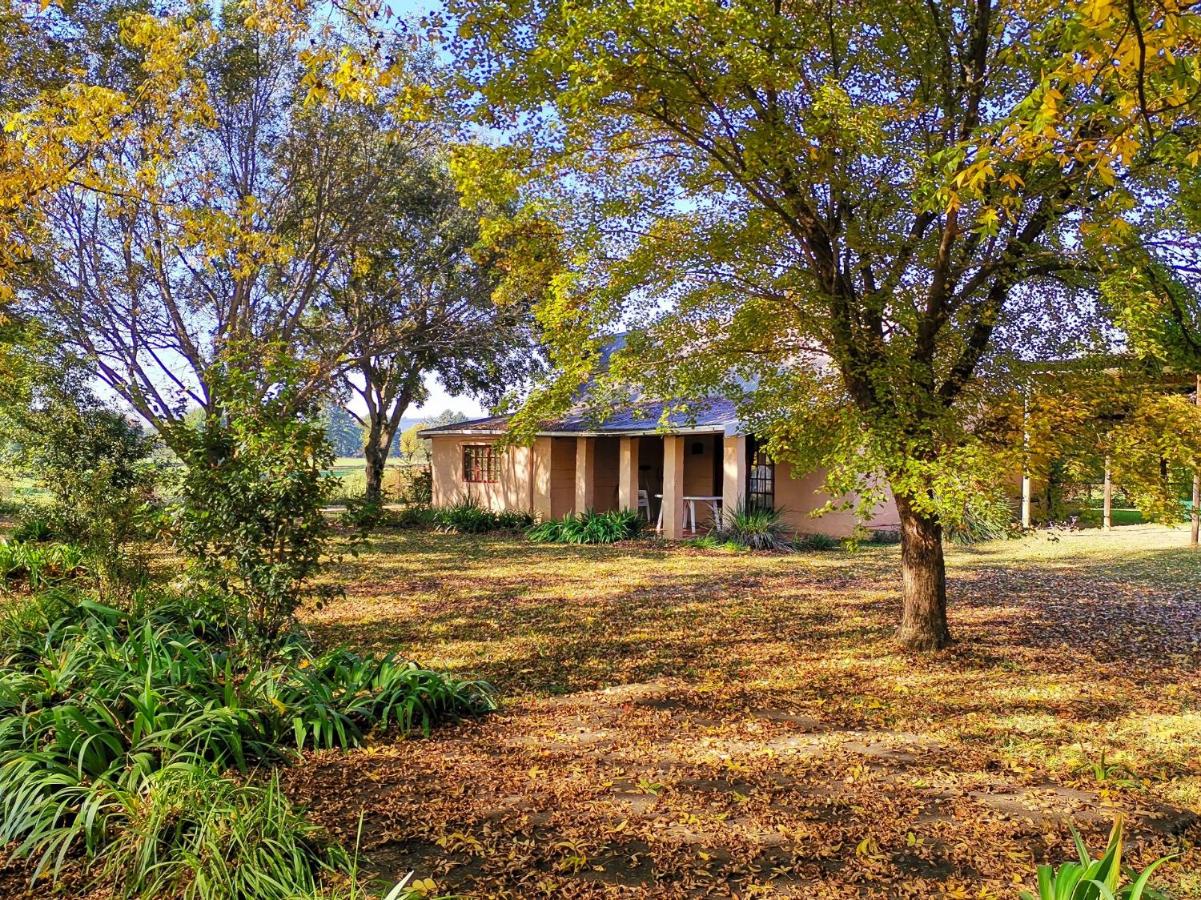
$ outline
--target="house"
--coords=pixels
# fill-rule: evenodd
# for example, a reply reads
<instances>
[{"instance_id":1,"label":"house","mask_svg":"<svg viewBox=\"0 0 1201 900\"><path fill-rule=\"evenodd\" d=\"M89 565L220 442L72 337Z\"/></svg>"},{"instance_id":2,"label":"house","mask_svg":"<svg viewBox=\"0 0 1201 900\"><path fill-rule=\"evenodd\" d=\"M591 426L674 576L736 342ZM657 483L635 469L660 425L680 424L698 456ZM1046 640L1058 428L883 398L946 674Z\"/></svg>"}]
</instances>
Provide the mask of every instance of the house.
<instances>
[{"instance_id":1,"label":"house","mask_svg":"<svg viewBox=\"0 0 1201 900\"><path fill-rule=\"evenodd\" d=\"M778 509L786 526L798 532L821 532L840 537L851 535L856 523L850 510L837 510L815 519L810 514L830 499L821 492L825 473L796 471L788 462L773 462L739 423L732 401L713 397L690 407L687 412L665 412L662 402L635 402L601 422L579 412L548 423L529 446L497 446L507 429L508 416L494 416L427 429L420 433L431 442L433 504L445 506L469 497L490 508L524 510L543 520L586 510L640 509L666 536L673 539L711 527L720 510L745 504ZM891 499L877 509L867 526L880 529L899 529L897 512Z\"/></svg>"}]
</instances>

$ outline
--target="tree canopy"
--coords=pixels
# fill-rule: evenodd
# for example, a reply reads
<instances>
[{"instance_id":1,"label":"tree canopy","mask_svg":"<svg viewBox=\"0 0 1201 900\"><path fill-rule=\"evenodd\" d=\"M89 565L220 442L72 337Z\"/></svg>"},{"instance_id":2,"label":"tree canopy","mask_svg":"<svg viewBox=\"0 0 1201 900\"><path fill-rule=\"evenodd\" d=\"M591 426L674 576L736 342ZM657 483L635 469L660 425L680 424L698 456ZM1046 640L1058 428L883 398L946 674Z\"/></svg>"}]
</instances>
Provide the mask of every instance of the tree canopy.
<instances>
[{"instance_id":1,"label":"tree canopy","mask_svg":"<svg viewBox=\"0 0 1201 900\"><path fill-rule=\"evenodd\" d=\"M478 121L504 134L495 146L466 148L457 169L484 196L522 197L529 210L560 227L567 246L553 295L538 310L554 343L558 378L526 408L526 426L569 400L597 366L605 332L624 323L639 332L609 370L608 380L672 398L722 392L741 397L744 416L780 458L828 470L831 494L853 492L867 505L891 488L902 517L905 602L899 638L912 647L938 647L948 642L940 529L982 481L997 479L1002 462L974 432L981 406L1014 385L1013 361L1108 348L1114 322L1095 289L1108 252L1131 244L1135 214L1191 174L1198 160L1195 111L1201 83L1193 38L1200 23L1190 4L1164 3L866 0L836 4L758 0L568 4L458 0L452 3L464 100Z\"/></svg>"}]
</instances>

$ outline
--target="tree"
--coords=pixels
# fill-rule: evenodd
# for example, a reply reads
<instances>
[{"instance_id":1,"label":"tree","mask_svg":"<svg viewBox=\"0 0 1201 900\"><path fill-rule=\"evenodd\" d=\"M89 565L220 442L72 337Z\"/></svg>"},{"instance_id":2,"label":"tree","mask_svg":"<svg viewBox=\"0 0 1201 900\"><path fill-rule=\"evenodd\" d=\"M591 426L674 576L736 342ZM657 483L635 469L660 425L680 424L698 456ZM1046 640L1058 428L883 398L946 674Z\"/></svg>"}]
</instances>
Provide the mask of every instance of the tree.
<instances>
[{"instance_id":1,"label":"tree","mask_svg":"<svg viewBox=\"0 0 1201 900\"><path fill-rule=\"evenodd\" d=\"M368 501L380 500L384 470L405 410L426 398L425 378L434 375L452 392L467 391L496 400L519 384L538 363L526 303L493 301L498 278L494 260L472 253L480 238L478 216L463 208L459 194L440 156L381 143L385 186L378 194L378 204L362 211L363 217L374 223L371 235L345 263L340 281L331 291L326 317L333 326L327 332L356 334L347 363L338 373L345 390L361 398L365 413L353 413L362 425Z\"/></svg>"},{"instance_id":2,"label":"tree","mask_svg":"<svg viewBox=\"0 0 1201 900\"><path fill-rule=\"evenodd\" d=\"M504 136L495 146L467 148L455 163L472 196L522 198L533 215L562 229L566 245L552 295L538 308L560 378L536 394L517 420L528 431L590 378L611 397L630 387L672 398L730 392L773 455L806 467L827 466L832 496L854 490L870 506L890 487L901 517L903 601L898 640L908 648L931 649L949 643L942 533L978 480L997 478L1001 461L973 431L983 409L1012 384L1012 360L1103 347L1103 311L1084 289L1095 275L1094 238L1123 231L1148 171L1196 164L1196 48L1179 34L1198 20L1191 5L954 0L782 4L773 0L575 4L458 0L452 3L465 114ZM605 374L596 376L606 329L630 321L642 326Z\"/></svg>"},{"instance_id":3,"label":"tree","mask_svg":"<svg viewBox=\"0 0 1201 900\"><path fill-rule=\"evenodd\" d=\"M306 405L324 390L357 334L318 345L302 342L302 328L315 328L316 303L337 263L351 253L364 231L359 211L371 199L374 181L359 163L367 137L329 127L319 105L306 105L306 86L314 77L309 58L329 49L325 43L311 43L305 30L247 26L251 6L231 1L216 19L177 16L123 18L112 46L99 41L84 62L116 97L139 91L149 72L165 66L179 74L169 88L168 110L133 111L130 124L106 133L96 148L75 147L72 130L56 132L59 153L85 157L68 179L41 199L41 228L29 234L31 260L16 275L20 310L43 323L52 336L87 361L95 374L174 444L188 432L177 427L189 407L220 413L222 401L212 381L232 347L281 342L305 357L304 385L287 393ZM264 399L279 387L259 378ZM322 41L335 44L340 38L322 33Z\"/></svg>"},{"instance_id":4,"label":"tree","mask_svg":"<svg viewBox=\"0 0 1201 900\"><path fill-rule=\"evenodd\" d=\"M410 463L414 462L419 454L424 454L428 459L428 451L427 442L420 437L420 431L427 426L419 422L403 431L399 438L399 452L406 461Z\"/></svg>"},{"instance_id":5,"label":"tree","mask_svg":"<svg viewBox=\"0 0 1201 900\"><path fill-rule=\"evenodd\" d=\"M332 404L327 406L323 412L326 437L337 457L352 457L360 454L363 446L363 435L361 425L355 416L340 405Z\"/></svg>"}]
</instances>

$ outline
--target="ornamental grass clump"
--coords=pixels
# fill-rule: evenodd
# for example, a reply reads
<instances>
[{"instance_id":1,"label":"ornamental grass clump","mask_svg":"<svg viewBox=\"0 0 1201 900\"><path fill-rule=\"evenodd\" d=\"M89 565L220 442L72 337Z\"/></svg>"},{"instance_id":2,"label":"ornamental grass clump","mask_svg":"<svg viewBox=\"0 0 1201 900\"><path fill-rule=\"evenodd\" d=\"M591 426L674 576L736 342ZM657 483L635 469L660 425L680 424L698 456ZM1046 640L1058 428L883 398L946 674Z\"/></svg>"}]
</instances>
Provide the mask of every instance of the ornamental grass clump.
<instances>
[{"instance_id":1,"label":"ornamental grass clump","mask_svg":"<svg viewBox=\"0 0 1201 900\"><path fill-rule=\"evenodd\" d=\"M527 530L527 536L533 541L545 543L586 544L608 544L636 537L640 531L642 523L636 512L629 510L617 510L599 513L590 509L578 515L566 515L558 519L552 519L536 524Z\"/></svg>"},{"instance_id":2,"label":"ornamental grass clump","mask_svg":"<svg viewBox=\"0 0 1201 900\"><path fill-rule=\"evenodd\" d=\"M499 512L483 507L475 497L468 497L449 506L435 508L432 513L432 520L437 530L449 533L470 534L478 534L501 530L520 530L532 525L533 519L531 515L522 511L507 510Z\"/></svg>"},{"instance_id":3,"label":"ornamental grass clump","mask_svg":"<svg viewBox=\"0 0 1201 900\"><path fill-rule=\"evenodd\" d=\"M793 547L781 518L783 512L777 509L754 507L741 504L724 512L716 531L718 537L730 544L752 550L787 550Z\"/></svg>"}]
</instances>

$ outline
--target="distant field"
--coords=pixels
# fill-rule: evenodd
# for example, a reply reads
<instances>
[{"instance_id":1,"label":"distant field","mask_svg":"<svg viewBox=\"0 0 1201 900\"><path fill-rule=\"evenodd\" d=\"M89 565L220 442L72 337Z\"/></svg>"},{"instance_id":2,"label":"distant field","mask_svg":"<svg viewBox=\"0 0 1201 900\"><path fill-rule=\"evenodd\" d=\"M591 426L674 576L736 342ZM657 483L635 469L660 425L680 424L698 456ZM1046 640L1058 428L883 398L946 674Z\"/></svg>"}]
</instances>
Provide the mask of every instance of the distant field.
<instances>
[{"instance_id":1,"label":"distant field","mask_svg":"<svg viewBox=\"0 0 1201 900\"><path fill-rule=\"evenodd\" d=\"M334 465L334 469L349 468L360 469L364 467L365 462L363 457L340 456L335 459ZM424 465L428 464L428 458L424 456L419 455L412 463L393 457L388 460L388 467L403 467L409 465Z\"/></svg>"}]
</instances>

